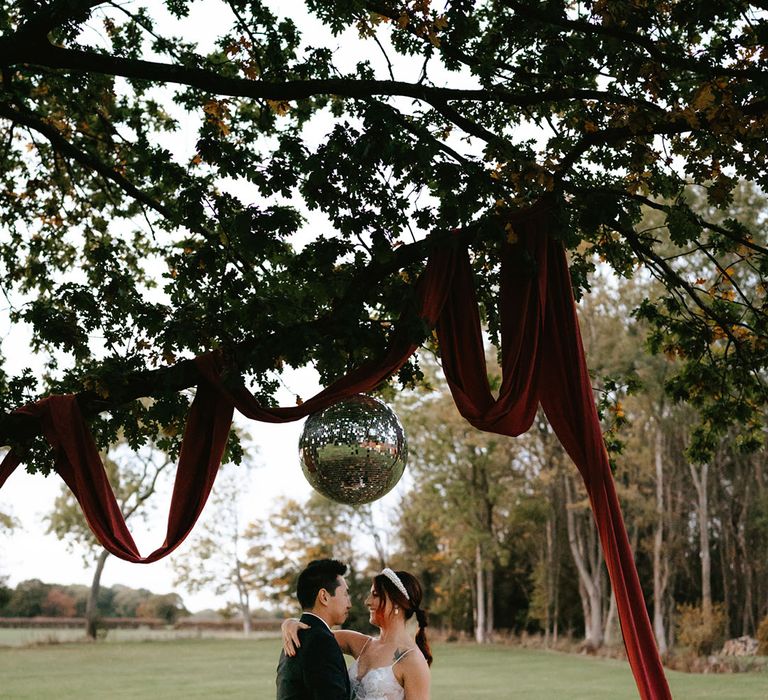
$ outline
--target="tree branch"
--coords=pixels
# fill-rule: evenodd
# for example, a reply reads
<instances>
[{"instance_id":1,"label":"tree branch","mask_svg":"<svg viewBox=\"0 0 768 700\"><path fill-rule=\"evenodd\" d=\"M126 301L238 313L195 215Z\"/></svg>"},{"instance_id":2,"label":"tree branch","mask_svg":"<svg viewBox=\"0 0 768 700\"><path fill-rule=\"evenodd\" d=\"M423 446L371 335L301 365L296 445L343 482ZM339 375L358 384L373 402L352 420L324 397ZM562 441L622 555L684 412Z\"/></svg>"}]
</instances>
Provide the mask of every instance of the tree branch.
<instances>
[{"instance_id":1,"label":"tree branch","mask_svg":"<svg viewBox=\"0 0 768 700\"><path fill-rule=\"evenodd\" d=\"M80 149L65 138L57 128L43 120L40 116L27 109L0 101L0 117L5 117L13 123L23 125L39 133L47 139L58 153L71 159L98 174L108 182L114 183L124 192L142 205L158 213L168 221L185 227L209 240L219 240L219 236L209 229L199 224L192 225L182 219L172 210L140 189L124 176L109 165L90 153ZM230 260L245 269L250 264L238 256L229 246L228 253Z\"/></svg>"},{"instance_id":2,"label":"tree branch","mask_svg":"<svg viewBox=\"0 0 768 700\"><path fill-rule=\"evenodd\" d=\"M430 133L426 127L416 125L408 119L398 110L386 103L378 102L380 107L386 106L390 111L392 117L402 128L410 133L418 139L431 142L435 148L465 167L478 167L482 168L482 166L473 162Z\"/></svg>"},{"instance_id":3,"label":"tree branch","mask_svg":"<svg viewBox=\"0 0 768 700\"><path fill-rule=\"evenodd\" d=\"M435 101L430 103L445 119L459 127L468 134L473 136L491 145L495 145L505 149L510 145L509 141L501 137L487 129L480 124L464 116L446 102L440 101Z\"/></svg>"},{"instance_id":4,"label":"tree branch","mask_svg":"<svg viewBox=\"0 0 768 700\"><path fill-rule=\"evenodd\" d=\"M29 39L44 39L53 30L68 22L85 22L89 17L93 8L104 3L104 0L56 0L23 22L16 33L17 37Z\"/></svg>"},{"instance_id":5,"label":"tree branch","mask_svg":"<svg viewBox=\"0 0 768 700\"><path fill-rule=\"evenodd\" d=\"M506 0L508 6L514 10L517 15L546 24L559 27L582 34L596 34L612 38L638 46L647 52L650 57L661 64L676 65L692 72L709 76L713 75L765 80L766 71L758 69L736 69L718 65L714 66L703 60L683 55L675 56L664 50L651 38L622 28L617 25L610 26L578 19L569 19L565 16L552 14L537 8L545 5L535 5L514 0Z\"/></svg>"},{"instance_id":6,"label":"tree branch","mask_svg":"<svg viewBox=\"0 0 768 700\"><path fill-rule=\"evenodd\" d=\"M636 201L650 208L669 214L671 205L659 202L642 195L612 188L576 188L565 185L567 191L586 193L593 192L608 193L615 196ZM760 245L752 240L744 239L725 227L709 221L692 211L691 212L698 224L705 228L715 232L732 241L759 254L768 256L768 248Z\"/></svg>"},{"instance_id":7,"label":"tree branch","mask_svg":"<svg viewBox=\"0 0 768 700\"><path fill-rule=\"evenodd\" d=\"M227 348L228 356L232 358L236 369L262 371L272 368L286 343L295 343L297 338L310 336L316 332L327 333L336 323L336 319L345 318L347 309L369 290L375 290L379 281L404 267L426 258L432 249L458 241L470 244L487 221L480 220L459 231L438 231L419 241L398 247L387 262L372 261L357 274L333 306L332 311L310 321L282 328L268 336L252 337ZM143 397L156 397L196 387L202 378L193 359L186 359L166 367L129 374L122 377L114 385L104 384L109 400L91 391L82 391L75 395L83 414L88 418ZM36 419L19 414L8 413L0 417L0 445L23 442L41 431ZM258 367L253 364L252 355L255 348L267 348Z\"/></svg>"},{"instance_id":8,"label":"tree branch","mask_svg":"<svg viewBox=\"0 0 768 700\"><path fill-rule=\"evenodd\" d=\"M635 232L627 227L622 226L617 222L612 222L612 227L626 237L630 245L639 259L647 258L651 260L663 274L672 288L676 287L685 291L687 295L699 308L705 317L715 322L733 345L737 356L743 361L740 343L731 330L733 324L715 312L712 308L701 301L695 289L672 268L665 260L651 249L643 244ZM748 362L743 362L744 366L748 367L760 381L758 373L750 367Z\"/></svg>"},{"instance_id":9,"label":"tree branch","mask_svg":"<svg viewBox=\"0 0 768 700\"><path fill-rule=\"evenodd\" d=\"M517 0L506 0L505 4L514 11L517 16L561 29L584 35L596 35L611 38L634 45L642 49L654 60L661 64L676 65L697 74L708 76L723 76L765 80L765 70L747 68L739 69L711 65L704 60L682 55L674 56L667 50L662 50L661 45L652 38L625 29L618 25L611 26L579 19L570 19L563 15L541 10L547 5L524 2ZM371 11L395 21L401 16L401 12L406 11L411 21L406 28L414 36L419 36L412 29L416 16L411 12L390 6L385 2L370 0L364 4ZM467 66L473 66L476 62L474 58L442 39L439 48L442 54ZM530 75L514 66L500 62L494 58L494 64L501 69L511 71L518 80L524 79ZM748 3L763 10L768 9L768 3L757 0ZM420 37L426 42L426 37Z\"/></svg>"},{"instance_id":10,"label":"tree branch","mask_svg":"<svg viewBox=\"0 0 768 700\"><path fill-rule=\"evenodd\" d=\"M25 64L31 67L42 67L112 75L158 83L169 83L189 86L219 95L276 100L298 100L320 95L338 95L343 97L362 98L378 95L409 97L432 104L437 108L447 101L463 101L496 102L520 107L578 99L599 100L645 107L663 113L663 109L651 102L599 90L564 87L535 92L514 92L501 89L465 89L443 88L399 81L363 80L338 78L289 81L277 83L222 76L214 71L139 59L132 59L77 49L58 47L43 41L32 42L14 37L0 40L0 64L7 65Z\"/></svg>"},{"instance_id":11,"label":"tree branch","mask_svg":"<svg viewBox=\"0 0 768 700\"><path fill-rule=\"evenodd\" d=\"M585 134L560 162L557 168L561 177L587 151L594 146L607 145L619 142L624 142L644 137L648 138L659 135L671 135L689 132L712 130L711 121L705 117L703 112L699 111L694 114L693 118L676 113L664 113L663 117L659 115L654 116L650 124L640 127L627 125L607 128ZM740 111L742 117L754 117L763 116L768 110L768 100L756 100L743 106Z\"/></svg>"},{"instance_id":12,"label":"tree branch","mask_svg":"<svg viewBox=\"0 0 768 700\"><path fill-rule=\"evenodd\" d=\"M117 184L126 194L157 212L170 221L175 221L176 217L172 211L137 187L133 183L110 166L94 156L76 147L65 138L57 128L46 122L32 111L0 101L0 117L4 117L14 123L23 125L39 133L49 141L56 151L97 173L106 179Z\"/></svg>"}]
</instances>

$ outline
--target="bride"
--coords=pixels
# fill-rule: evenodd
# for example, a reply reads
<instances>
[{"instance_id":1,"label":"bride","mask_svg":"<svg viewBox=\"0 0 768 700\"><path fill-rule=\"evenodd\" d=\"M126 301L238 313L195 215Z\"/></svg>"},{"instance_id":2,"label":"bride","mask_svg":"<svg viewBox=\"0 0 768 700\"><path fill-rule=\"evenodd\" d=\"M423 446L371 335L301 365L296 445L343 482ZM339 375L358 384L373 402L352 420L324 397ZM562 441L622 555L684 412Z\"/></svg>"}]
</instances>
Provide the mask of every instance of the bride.
<instances>
[{"instance_id":1,"label":"bride","mask_svg":"<svg viewBox=\"0 0 768 700\"><path fill-rule=\"evenodd\" d=\"M425 631L427 624L426 613L421 609L422 589L417 579L410 573L387 568L373 578L370 592L365 601L370 613L370 622L381 631L377 638L349 630L334 630L335 637L343 652L352 656L354 660L349 669L353 700L429 700L431 654ZM292 656L299 645L298 630L307 627L296 619L288 619L282 625L285 655ZM419 624L415 639L406 631L406 621L414 616Z\"/></svg>"}]
</instances>

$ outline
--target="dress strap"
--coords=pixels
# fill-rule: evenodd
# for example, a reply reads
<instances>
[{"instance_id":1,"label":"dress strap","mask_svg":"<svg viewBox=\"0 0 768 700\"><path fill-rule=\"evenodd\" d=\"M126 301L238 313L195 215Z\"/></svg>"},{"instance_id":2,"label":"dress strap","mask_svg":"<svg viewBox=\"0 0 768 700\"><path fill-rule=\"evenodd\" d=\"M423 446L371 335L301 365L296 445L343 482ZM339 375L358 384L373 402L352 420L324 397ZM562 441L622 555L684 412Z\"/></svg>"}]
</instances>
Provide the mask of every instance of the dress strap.
<instances>
[{"instance_id":1,"label":"dress strap","mask_svg":"<svg viewBox=\"0 0 768 700\"><path fill-rule=\"evenodd\" d=\"M368 636L366 641L358 654L356 658L356 660L360 658L362 655L369 642L373 639L371 636Z\"/></svg>"},{"instance_id":2,"label":"dress strap","mask_svg":"<svg viewBox=\"0 0 768 700\"><path fill-rule=\"evenodd\" d=\"M413 646L412 648L407 649L401 656L396 659L392 665L393 666L399 662L402 659L409 653L413 650Z\"/></svg>"}]
</instances>

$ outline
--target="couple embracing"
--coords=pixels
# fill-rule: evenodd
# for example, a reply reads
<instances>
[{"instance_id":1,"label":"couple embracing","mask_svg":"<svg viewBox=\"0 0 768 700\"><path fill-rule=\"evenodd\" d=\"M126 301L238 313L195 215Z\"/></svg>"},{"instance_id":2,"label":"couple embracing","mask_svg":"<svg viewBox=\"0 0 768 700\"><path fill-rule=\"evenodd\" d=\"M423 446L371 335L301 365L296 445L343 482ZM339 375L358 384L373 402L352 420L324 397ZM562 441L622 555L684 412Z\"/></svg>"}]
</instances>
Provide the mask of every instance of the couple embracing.
<instances>
[{"instance_id":1,"label":"couple embracing","mask_svg":"<svg viewBox=\"0 0 768 700\"><path fill-rule=\"evenodd\" d=\"M417 579L407 572L386 568L374 578L365 603L370 613L370 622L381 631L377 638L349 630L331 630L346 620L351 604L345 575L347 567L338 561L325 559L311 562L298 578L297 597L304 613L299 620L286 620L283 624L283 648L277 670L277 700L429 700L431 654L425 632L427 624L426 613L421 609L422 589ZM415 640L406 629L406 621L415 616L419 625ZM342 653L351 655L355 659L347 671Z\"/></svg>"}]
</instances>

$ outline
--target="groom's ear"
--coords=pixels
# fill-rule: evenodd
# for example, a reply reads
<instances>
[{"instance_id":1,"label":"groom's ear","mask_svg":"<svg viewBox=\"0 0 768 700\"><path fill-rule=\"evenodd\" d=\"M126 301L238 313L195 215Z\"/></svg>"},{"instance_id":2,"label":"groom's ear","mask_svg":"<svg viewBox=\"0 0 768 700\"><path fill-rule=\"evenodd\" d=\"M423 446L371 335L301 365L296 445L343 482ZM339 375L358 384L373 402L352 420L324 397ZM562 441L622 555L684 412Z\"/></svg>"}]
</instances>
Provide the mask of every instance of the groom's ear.
<instances>
[{"instance_id":1,"label":"groom's ear","mask_svg":"<svg viewBox=\"0 0 768 700\"><path fill-rule=\"evenodd\" d=\"M323 605L328 605L329 594L327 590L322 587L318 592L317 598L317 602Z\"/></svg>"}]
</instances>

